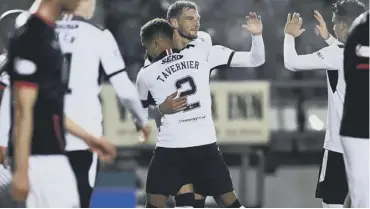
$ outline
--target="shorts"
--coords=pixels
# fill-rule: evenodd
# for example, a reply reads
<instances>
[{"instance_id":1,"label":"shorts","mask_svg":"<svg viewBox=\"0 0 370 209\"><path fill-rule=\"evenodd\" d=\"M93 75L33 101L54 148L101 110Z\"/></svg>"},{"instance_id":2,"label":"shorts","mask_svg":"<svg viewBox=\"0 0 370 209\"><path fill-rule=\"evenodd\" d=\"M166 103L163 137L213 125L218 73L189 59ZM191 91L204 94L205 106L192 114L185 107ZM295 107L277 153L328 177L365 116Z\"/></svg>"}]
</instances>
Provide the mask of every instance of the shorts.
<instances>
[{"instance_id":1,"label":"shorts","mask_svg":"<svg viewBox=\"0 0 370 209\"><path fill-rule=\"evenodd\" d=\"M172 195L174 197L182 186L188 184L193 184L195 192L196 193L206 196L217 196L234 191L229 170L220 152L216 143L210 144L201 146L184 148L171 148L157 147L154 151L149 167L146 185L146 192L150 194L159 194L167 196Z\"/></svg>"},{"instance_id":2,"label":"shorts","mask_svg":"<svg viewBox=\"0 0 370 209\"><path fill-rule=\"evenodd\" d=\"M77 182L78 189L80 201L80 206L83 208L90 208L90 202L93 191L95 184L98 171L99 164L97 155L92 153L88 150L79 150L77 151L68 151L67 154L70 163L76 178Z\"/></svg>"},{"instance_id":3,"label":"shorts","mask_svg":"<svg viewBox=\"0 0 370 209\"><path fill-rule=\"evenodd\" d=\"M317 185L316 190L316 198L321 198L325 204L336 204L343 205L346 197L348 193L348 187L343 154L336 152L324 149L323 159L322 160L322 164L319 171L319 176Z\"/></svg>"},{"instance_id":4,"label":"shorts","mask_svg":"<svg viewBox=\"0 0 370 209\"><path fill-rule=\"evenodd\" d=\"M341 140L344 152L344 160L348 181L349 191L351 202L351 208L369 208L370 204L369 183L369 139L350 137L341 136Z\"/></svg>"},{"instance_id":5,"label":"shorts","mask_svg":"<svg viewBox=\"0 0 370 209\"><path fill-rule=\"evenodd\" d=\"M29 179L30 187L29 194L26 201L26 207L31 208L77 208L80 206L79 201L76 180L68 160L66 156L62 155L50 155L46 156L31 156L29 160Z\"/></svg>"}]
</instances>

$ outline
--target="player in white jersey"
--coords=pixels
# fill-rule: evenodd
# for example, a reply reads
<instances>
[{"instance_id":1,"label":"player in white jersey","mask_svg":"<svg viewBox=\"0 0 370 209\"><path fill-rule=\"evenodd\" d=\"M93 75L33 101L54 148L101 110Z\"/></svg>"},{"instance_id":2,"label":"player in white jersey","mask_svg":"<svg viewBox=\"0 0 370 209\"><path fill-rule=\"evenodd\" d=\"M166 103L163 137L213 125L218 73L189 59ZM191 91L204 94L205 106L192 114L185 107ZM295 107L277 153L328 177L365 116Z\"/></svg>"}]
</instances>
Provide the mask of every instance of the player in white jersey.
<instances>
[{"instance_id":1,"label":"player in white jersey","mask_svg":"<svg viewBox=\"0 0 370 209\"><path fill-rule=\"evenodd\" d=\"M57 31L62 50L69 65L70 75L69 88L71 93L66 96L65 105L65 113L83 128L99 136L103 136L103 128L102 124L103 120L101 105L98 97L101 89L100 83L102 74L106 75L113 86L122 104L130 111L143 134L148 137L150 129L147 123L147 119L135 86L130 80L125 69L125 65L115 39L109 30L100 28L89 21L95 9L96 0L84 0L75 11L73 15L65 15L63 19L57 22L56 33ZM88 150L88 146L79 139L70 134L66 134L67 145L66 150L72 166L77 178L80 196L80 202L82 207L89 207L91 195L95 184L98 166L97 158Z\"/></svg>"},{"instance_id":2,"label":"player in white jersey","mask_svg":"<svg viewBox=\"0 0 370 209\"><path fill-rule=\"evenodd\" d=\"M312 54L298 55L295 49L295 38L301 35L305 31L301 28L303 20L298 13L289 14L285 29L284 52L284 62L286 68L293 71L312 70L327 70L328 107L327 112L327 127L325 136L324 149L322 164L320 169L316 192L316 197L322 199L323 203L323 207L342 207L348 192L348 187L343 157L343 150L340 139L339 133L340 125L343 109L344 94L346 88L343 71L343 44L346 40L348 31L344 29L343 24L349 25L353 19L346 19L346 22L342 22L343 13L333 10L333 18L334 30L338 40L333 37L328 33L325 21L317 10L313 13L319 23L316 27L317 31L326 42L328 46ZM356 17L364 11L364 6L356 1L348 1L341 9L341 11L350 11L351 17ZM349 8L354 8L358 10L346 10Z\"/></svg>"},{"instance_id":3,"label":"player in white jersey","mask_svg":"<svg viewBox=\"0 0 370 209\"><path fill-rule=\"evenodd\" d=\"M191 42L195 45L200 44L204 42L206 47L212 47L212 40L209 34L199 31L200 21L199 23L200 18L197 12L197 6L194 2L186 1L177 1L168 8L167 14L167 19L170 23L174 29L174 43L176 48L180 49L184 48L187 43ZM205 200L206 196L202 190L201 192L201 187L195 186L195 200L194 207L205 207ZM155 107L149 105L149 115L155 118L159 117ZM216 196L215 199L219 205L223 207L222 201L219 201ZM218 66L214 69L221 69L225 66ZM250 66L258 66L258 63L254 63ZM252 36L252 40L256 41L255 40L256 36ZM258 62L259 55L255 57L257 57L256 61ZM146 64L149 62L146 60Z\"/></svg>"},{"instance_id":4,"label":"player in white jersey","mask_svg":"<svg viewBox=\"0 0 370 209\"><path fill-rule=\"evenodd\" d=\"M137 80L137 85L141 98L146 106L153 105L157 107L158 112L162 113L162 118L156 122L159 128L157 145L148 171L147 184L147 207L163 207L166 199L170 194L175 196L177 206L194 206L194 190L206 195L219 197L226 207L240 207L241 205L234 193L229 171L216 144L216 134L211 112L211 104L209 80L210 70L217 66L247 67L260 65L264 63L264 47L261 34L262 30L262 24L260 19L256 14L251 14L246 26L254 36L251 52L237 52L222 46L210 46L204 43L197 43L189 41L181 50L173 49L174 43L172 39L174 32L166 20L158 19L152 21L143 26L141 33L143 45L147 48L148 54L154 57L153 63L140 71ZM181 15L190 16L195 26L191 30L192 36L196 38L199 26L199 15L194 3L185 5L190 8L181 10ZM182 102L172 101L176 95L171 94L175 91L179 92L179 98L187 98L187 104L183 109Z\"/></svg>"}]
</instances>

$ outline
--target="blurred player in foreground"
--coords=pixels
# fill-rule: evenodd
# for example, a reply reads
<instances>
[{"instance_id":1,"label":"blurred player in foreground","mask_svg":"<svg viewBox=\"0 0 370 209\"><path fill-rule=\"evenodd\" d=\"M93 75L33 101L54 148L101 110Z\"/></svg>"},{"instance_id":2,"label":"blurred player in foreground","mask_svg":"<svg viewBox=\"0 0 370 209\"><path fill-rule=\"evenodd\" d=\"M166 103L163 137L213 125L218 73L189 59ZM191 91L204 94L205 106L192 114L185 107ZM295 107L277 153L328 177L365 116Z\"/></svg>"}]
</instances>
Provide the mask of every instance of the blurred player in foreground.
<instances>
[{"instance_id":1,"label":"blurred player in foreground","mask_svg":"<svg viewBox=\"0 0 370 209\"><path fill-rule=\"evenodd\" d=\"M137 80L137 85L141 98L146 106L155 105L158 113L162 115L161 121L156 120L159 127L158 140L151 163L149 167L146 187L147 193L147 207L163 207L169 195L175 196L177 207L194 206L194 191L201 194L218 197L226 207L242 207L234 193L229 171L216 144L216 137L214 125L212 118L209 79L209 74L212 69L219 66L238 67L245 67L258 66L264 63L265 56L262 35L262 24L260 18L255 13L250 13L245 26L254 36L251 52L237 52L222 46L212 46L196 41L199 25L199 16L196 5L188 1L180 11L180 16L185 16L188 21L184 30L188 34L187 39L182 39L183 48L175 48L174 33L180 25L176 16L169 18L173 25L169 25L167 21L162 19L155 19L143 26L141 32L142 42L150 56L154 58L153 62L140 71ZM180 101L174 101L178 91Z\"/></svg>"},{"instance_id":2,"label":"blurred player in foreground","mask_svg":"<svg viewBox=\"0 0 370 209\"><path fill-rule=\"evenodd\" d=\"M343 108L343 100L346 87L344 79L343 68L343 50L348 34L349 26L358 15L365 11L364 4L356 0L341 0L333 5L333 22L336 39L328 33L327 26L321 14L317 11L314 12L314 16L319 23L316 27L317 32L326 42L328 46L314 53L305 55L297 55L295 48L295 38L301 35L305 30L301 28L303 20L298 13L289 14L285 28L284 53L284 61L286 68L293 71L310 70L326 70L327 74L328 96L328 119L324 147L324 151L322 163L319 173L319 177L316 192L316 198L322 198L323 207L342 207L348 192L348 187L343 157L343 149L340 140L339 132L341 119Z\"/></svg>"},{"instance_id":3,"label":"blurred player in foreground","mask_svg":"<svg viewBox=\"0 0 370 209\"><path fill-rule=\"evenodd\" d=\"M14 158L12 194L16 201L26 201L26 207L78 207L79 203L76 180L65 153L65 140L64 133L65 129L84 140L92 150L97 152L104 159L111 160L115 155L115 148L106 141L91 135L77 125L70 119L64 116L64 97L68 83L68 73L63 65L63 58L54 32L56 19L62 11L73 11L78 5L80 0L42 0L34 14L29 17L25 24L15 31L9 42L9 50L7 59L6 69L10 76L12 99L12 123L9 144L9 156ZM34 53L34 49L38 49L38 53Z\"/></svg>"},{"instance_id":4,"label":"blurred player in foreground","mask_svg":"<svg viewBox=\"0 0 370 209\"><path fill-rule=\"evenodd\" d=\"M97 136L103 136L103 118L101 104L99 98L99 94L101 89L102 75L105 74L111 83L117 94L120 101L130 112L134 117L136 123L139 127L146 142L151 130L148 125L148 121L135 86L130 80L125 70L125 65L116 41L110 31L94 24L90 20L94 13L96 4L96 0L81 0L80 6L71 13L64 15L61 21L57 21L56 32L57 32L62 52L68 64L67 70L70 72L69 80L68 93L65 99L65 114L87 131ZM67 133L66 137L67 143L66 150L69 159L76 176L78 185L81 207L89 207L91 196L95 185L95 181L98 170L97 156L91 153L87 144L71 134Z\"/></svg>"},{"instance_id":5,"label":"blurred player in foreground","mask_svg":"<svg viewBox=\"0 0 370 209\"><path fill-rule=\"evenodd\" d=\"M0 108L0 207L12 207L16 206L16 204L9 195L10 195L9 191L11 180L11 173L9 165L8 167L7 154L7 150L10 127L10 89L6 87L9 85L9 77L5 71L6 55L5 53L0 55L0 99L1 103ZM21 10L10 10L0 15L0 30L2 33L0 40L0 47L2 50L2 52L6 52L6 47L9 38L11 34L14 30L16 26L22 24L26 19L18 15L25 11Z\"/></svg>"},{"instance_id":6,"label":"blurred player in foreground","mask_svg":"<svg viewBox=\"0 0 370 209\"><path fill-rule=\"evenodd\" d=\"M355 20L350 29L350 33L344 51L344 76L347 85L344 100L344 105L343 114L340 132L344 153L344 159L348 180L350 200L351 199L351 208L369 208L369 157L369 56L370 52L369 43L369 12L367 11Z\"/></svg>"}]
</instances>

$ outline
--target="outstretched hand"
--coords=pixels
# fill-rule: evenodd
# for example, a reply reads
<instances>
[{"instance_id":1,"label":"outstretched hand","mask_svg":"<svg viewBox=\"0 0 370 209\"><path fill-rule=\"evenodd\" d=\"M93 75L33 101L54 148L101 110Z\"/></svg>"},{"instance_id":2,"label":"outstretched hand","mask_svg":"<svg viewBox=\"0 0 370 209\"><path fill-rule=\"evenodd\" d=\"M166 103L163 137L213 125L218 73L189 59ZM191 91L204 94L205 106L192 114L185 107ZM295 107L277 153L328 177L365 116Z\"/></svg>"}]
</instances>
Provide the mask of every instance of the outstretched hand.
<instances>
[{"instance_id":1,"label":"outstretched hand","mask_svg":"<svg viewBox=\"0 0 370 209\"><path fill-rule=\"evenodd\" d=\"M261 21L261 16L254 13L250 12L248 16L246 16L246 24L242 25L242 27L246 29L253 35L257 35L262 34L263 28L262 19Z\"/></svg>"},{"instance_id":2,"label":"outstretched hand","mask_svg":"<svg viewBox=\"0 0 370 209\"><path fill-rule=\"evenodd\" d=\"M287 34L291 35L295 38L301 35L301 34L306 30L301 28L303 23L303 19L301 18L299 13L293 13L293 16L289 13L287 17L287 20L284 31L286 35Z\"/></svg>"},{"instance_id":3,"label":"outstretched hand","mask_svg":"<svg viewBox=\"0 0 370 209\"><path fill-rule=\"evenodd\" d=\"M330 36L329 32L328 31L326 23L324 19L320 13L316 10L314 12L314 16L317 21L318 21L318 25L316 25L315 31L317 35L319 35L325 40L327 40Z\"/></svg>"}]
</instances>

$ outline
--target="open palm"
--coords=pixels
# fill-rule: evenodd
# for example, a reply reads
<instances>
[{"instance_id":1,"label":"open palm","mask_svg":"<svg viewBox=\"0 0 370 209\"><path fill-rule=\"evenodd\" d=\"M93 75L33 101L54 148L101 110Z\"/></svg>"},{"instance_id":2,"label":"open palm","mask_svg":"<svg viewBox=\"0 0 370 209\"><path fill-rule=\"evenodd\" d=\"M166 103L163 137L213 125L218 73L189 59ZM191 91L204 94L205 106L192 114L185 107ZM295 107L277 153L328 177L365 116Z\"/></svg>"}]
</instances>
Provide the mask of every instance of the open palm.
<instances>
[{"instance_id":1,"label":"open palm","mask_svg":"<svg viewBox=\"0 0 370 209\"><path fill-rule=\"evenodd\" d=\"M255 13L250 12L248 16L246 16L247 24L243 25L243 28L246 28L251 34L255 35L262 34L263 26L260 15L256 16L258 15Z\"/></svg>"}]
</instances>

